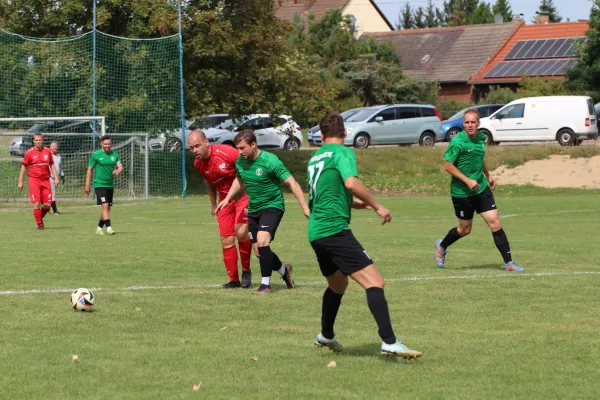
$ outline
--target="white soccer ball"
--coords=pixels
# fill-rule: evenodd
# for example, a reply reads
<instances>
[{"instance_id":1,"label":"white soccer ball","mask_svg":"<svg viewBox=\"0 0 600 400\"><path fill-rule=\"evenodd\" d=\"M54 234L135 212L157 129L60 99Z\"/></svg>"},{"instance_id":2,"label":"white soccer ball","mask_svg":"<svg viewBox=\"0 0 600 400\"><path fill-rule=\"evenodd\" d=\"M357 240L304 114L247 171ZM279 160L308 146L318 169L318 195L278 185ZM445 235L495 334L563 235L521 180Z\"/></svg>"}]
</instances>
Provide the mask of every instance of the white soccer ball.
<instances>
[{"instance_id":1,"label":"white soccer ball","mask_svg":"<svg viewBox=\"0 0 600 400\"><path fill-rule=\"evenodd\" d=\"M92 291L86 288L78 288L71 294L70 299L71 306L77 311L91 311L95 303L95 297Z\"/></svg>"}]
</instances>

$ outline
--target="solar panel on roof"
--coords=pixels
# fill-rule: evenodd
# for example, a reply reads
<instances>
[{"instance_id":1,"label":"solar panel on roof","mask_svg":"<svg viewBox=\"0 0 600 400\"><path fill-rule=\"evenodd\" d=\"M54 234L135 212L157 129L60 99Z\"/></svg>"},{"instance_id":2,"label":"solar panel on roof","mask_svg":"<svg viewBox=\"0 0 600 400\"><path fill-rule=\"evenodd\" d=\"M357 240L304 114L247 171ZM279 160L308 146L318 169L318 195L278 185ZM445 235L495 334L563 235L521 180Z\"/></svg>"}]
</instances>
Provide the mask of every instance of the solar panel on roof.
<instances>
[{"instance_id":1,"label":"solar panel on roof","mask_svg":"<svg viewBox=\"0 0 600 400\"><path fill-rule=\"evenodd\" d=\"M562 76L576 61L572 59L548 59L546 60L533 60L529 61L525 60L502 61L492 68L483 78L503 78L525 76Z\"/></svg>"},{"instance_id":2,"label":"solar panel on roof","mask_svg":"<svg viewBox=\"0 0 600 400\"><path fill-rule=\"evenodd\" d=\"M514 59L516 54L518 53L526 42L527 41L519 41L510 51L505 58L505 60L507 60Z\"/></svg>"},{"instance_id":3,"label":"solar panel on roof","mask_svg":"<svg viewBox=\"0 0 600 400\"><path fill-rule=\"evenodd\" d=\"M543 66L538 73L539 76L548 76L553 75L549 72L553 69L554 69L557 64L559 60L546 60Z\"/></svg>"},{"instance_id":4,"label":"solar panel on roof","mask_svg":"<svg viewBox=\"0 0 600 400\"><path fill-rule=\"evenodd\" d=\"M543 44L544 44L545 40L535 40L534 42L533 40L533 45L526 53L522 55L521 59L530 59L535 58L535 54Z\"/></svg>"},{"instance_id":5,"label":"solar panel on roof","mask_svg":"<svg viewBox=\"0 0 600 400\"><path fill-rule=\"evenodd\" d=\"M539 61L535 61L535 63L533 67L528 71L527 72L527 76L536 76L540 73L539 72L545 64L546 60L537 60Z\"/></svg>"},{"instance_id":6,"label":"solar panel on roof","mask_svg":"<svg viewBox=\"0 0 600 400\"><path fill-rule=\"evenodd\" d=\"M556 39L548 39L550 40L546 40L544 44L540 46L540 47L537 52L533 55L533 58L543 58L546 52L552 45L556 43Z\"/></svg>"},{"instance_id":7,"label":"solar panel on roof","mask_svg":"<svg viewBox=\"0 0 600 400\"><path fill-rule=\"evenodd\" d=\"M534 46L536 41L534 40L529 40L531 41L526 41L526 43L522 47L519 52L515 55L515 59L522 59L527 52Z\"/></svg>"},{"instance_id":8,"label":"solar panel on roof","mask_svg":"<svg viewBox=\"0 0 600 400\"><path fill-rule=\"evenodd\" d=\"M504 66L505 63L504 62L500 62L491 69L484 77L485 78L494 78L499 76L498 73L505 65Z\"/></svg>"},{"instance_id":9,"label":"solar panel on roof","mask_svg":"<svg viewBox=\"0 0 600 400\"><path fill-rule=\"evenodd\" d=\"M520 75L519 70L523 63L522 61L514 61L510 63L512 64L512 65L504 71L502 77L509 77L518 76Z\"/></svg>"},{"instance_id":10,"label":"solar panel on roof","mask_svg":"<svg viewBox=\"0 0 600 400\"><path fill-rule=\"evenodd\" d=\"M553 68L548 71L548 75L553 75L551 76L558 75L562 75L566 69L568 62L568 60L558 60L554 68Z\"/></svg>"},{"instance_id":11,"label":"solar panel on roof","mask_svg":"<svg viewBox=\"0 0 600 400\"><path fill-rule=\"evenodd\" d=\"M569 39L558 39L555 45L551 50L546 56L547 57L552 58L561 57L556 54L559 53L563 48ZM551 53L552 49L555 49L555 51Z\"/></svg>"}]
</instances>

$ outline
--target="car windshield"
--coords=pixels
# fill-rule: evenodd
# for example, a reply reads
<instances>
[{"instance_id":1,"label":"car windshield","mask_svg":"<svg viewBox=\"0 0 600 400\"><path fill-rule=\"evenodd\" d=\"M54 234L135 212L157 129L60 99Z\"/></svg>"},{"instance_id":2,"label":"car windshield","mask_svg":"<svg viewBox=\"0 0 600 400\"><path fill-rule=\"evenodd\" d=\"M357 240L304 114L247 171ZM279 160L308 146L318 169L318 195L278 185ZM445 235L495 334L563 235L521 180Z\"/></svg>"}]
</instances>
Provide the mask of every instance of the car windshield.
<instances>
[{"instance_id":1,"label":"car windshield","mask_svg":"<svg viewBox=\"0 0 600 400\"><path fill-rule=\"evenodd\" d=\"M361 111L360 109L351 109L353 110L348 110L340 114L340 115L344 121Z\"/></svg>"},{"instance_id":2,"label":"car windshield","mask_svg":"<svg viewBox=\"0 0 600 400\"><path fill-rule=\"evenodd\" d=\"M359 122L363 121L367 119L371 116L377 111L379 110L379 108L375 109L374 108L370 108L358 112L347 119L344 121L349 122Z\"/></svg>"},{"instance_id":3,"label":"car windshield","mask_svg":"<svg viewBox=\"0 0 600 400\"><path fill-rule=\"evenodd\" d=\"M458 112L449 118L449 120L453 120L463 118L465 113L466 109Z\"/></svg>"}]
</instances>

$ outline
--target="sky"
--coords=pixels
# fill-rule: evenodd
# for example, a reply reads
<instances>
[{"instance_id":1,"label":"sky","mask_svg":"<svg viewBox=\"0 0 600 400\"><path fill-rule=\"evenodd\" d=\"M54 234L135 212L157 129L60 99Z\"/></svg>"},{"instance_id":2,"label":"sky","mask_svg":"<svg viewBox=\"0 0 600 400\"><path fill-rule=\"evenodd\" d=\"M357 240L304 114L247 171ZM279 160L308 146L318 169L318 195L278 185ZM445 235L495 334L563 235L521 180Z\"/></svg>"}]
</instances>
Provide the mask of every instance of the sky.
<instances>
[{"instance_id":1,"label":"sky","mask_svg":"<svg viewBox=\"0 0 600 400\"><path fill-rule=\"evenodd\" d=\"M579 19L589 19L590 10L592 6L592 0L553 0L560 14L565 22L567 17L572 21L576 21ZM513 13L518 14L524 14L525 23L530 23L539 7L540 0L511 0L510 2ZM398 20L398 15L401 9L407 1L405 0L375 0L380 9L395 27ZM411 7L416 8L420 6L426 8L428 0L409 0ZM442 9L443 0L433 0L434 5ZM495 0L489 1L493 5Z\"/></svg>"}]
</instances>

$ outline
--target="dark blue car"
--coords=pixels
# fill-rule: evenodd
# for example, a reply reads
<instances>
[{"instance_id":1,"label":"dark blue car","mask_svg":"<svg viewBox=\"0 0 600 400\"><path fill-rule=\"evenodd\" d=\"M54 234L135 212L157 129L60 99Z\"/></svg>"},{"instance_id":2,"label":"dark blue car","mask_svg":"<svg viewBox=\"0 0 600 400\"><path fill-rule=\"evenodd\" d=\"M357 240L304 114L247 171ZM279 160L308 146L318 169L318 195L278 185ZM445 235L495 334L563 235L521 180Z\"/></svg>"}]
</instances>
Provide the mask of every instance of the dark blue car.
<instances>
[{"instance_id":1,"label":"dark blue car","mask_svg":"<svg viewBox=\"0 0 600 400\"><path fill-rule=\"evenodd\" d=\"M490 105L481 105L469 107L462 110L458 112L448 119L449 120L442 121L442 130L444 134L445 141L449 141L464 129L463 123L465 110L474 109L478 109L481 118L488 117L498 110L504 106L504 104L492 104Z\"/></svg>"}]
</instances>

